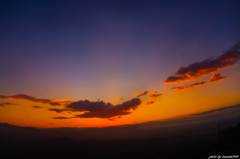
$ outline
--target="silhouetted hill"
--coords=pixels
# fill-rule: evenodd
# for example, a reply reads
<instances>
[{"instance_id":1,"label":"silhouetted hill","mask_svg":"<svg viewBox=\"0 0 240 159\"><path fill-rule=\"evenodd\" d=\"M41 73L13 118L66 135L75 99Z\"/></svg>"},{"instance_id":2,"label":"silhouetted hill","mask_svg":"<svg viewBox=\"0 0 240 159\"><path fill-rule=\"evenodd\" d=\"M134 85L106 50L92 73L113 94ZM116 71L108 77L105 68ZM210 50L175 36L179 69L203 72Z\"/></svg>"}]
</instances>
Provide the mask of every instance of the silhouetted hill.
<instances>
[{"instance_id":1,"label":"silhouetted hill","mask_svg":"<svg viewBox=\"0 0 240 159\"><path fill-rule=\"evenodd\" d=\"M215 133L215 136L211 138L203 138L204 134L203 132L202 136L192 134L178 134L162 138L137 139L113 140L94 139L79 140L66 137L56 137L38 138L32 139L33 136L39 136L40 134L57 132L56 129L45 129L47 130L25 127L19 127L3 123L5 124L0 124L1 137L0 138L1 148L0 146L2 156L6 158L73 158L77 157L84 158L102 158L161 158L167 159L178 158L190 159L194 158L199 159L207 158L211 155L217 154L220 155L227 155L240 154L240 122L237 126L226 128L220 131L221 137L217 139L218 133ZM29 138L21 138L22 135L12 137L15 131L25 133L33 135ZM11 132L9 137L2 132ZM80 130L73 127L70 132ZM118 127L114 127L106 129L110 130L119 128ZM99 128L89 128L94 131L97 129L104 130ZM82 129L85 131L91 131L88 129ZM192 137L199 137L197 140ZM60 132L66 129L66 128L60 130ZM65 134L60 134L64 136Z\"/></svg>"}]
</instances>

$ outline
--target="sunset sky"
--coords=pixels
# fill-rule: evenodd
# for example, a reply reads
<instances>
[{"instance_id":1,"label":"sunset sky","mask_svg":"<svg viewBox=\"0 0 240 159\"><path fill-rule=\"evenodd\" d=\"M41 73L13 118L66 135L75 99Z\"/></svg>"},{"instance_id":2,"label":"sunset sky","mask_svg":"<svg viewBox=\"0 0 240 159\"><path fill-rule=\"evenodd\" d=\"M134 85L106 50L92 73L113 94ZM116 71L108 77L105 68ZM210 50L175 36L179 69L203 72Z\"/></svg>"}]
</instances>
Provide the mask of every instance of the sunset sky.
<instances>
[{"instance_id":1,"label":"sunset sky","mask_svg":"<svg viewBox=\"0 0 240 159\"><path fill-rule=\"evenodd\" d=\"M15 125L47 128L52 127L96 127L111 126L165 120L204 112L235 105L240 103L240 9L239 11L240 1L235 0L227 1L216 0L206 1L151 1L90 0L86 1L64 0L43 0L28 1L0 0L0 124L5 122Z\"/></svg>"}]
</instances>

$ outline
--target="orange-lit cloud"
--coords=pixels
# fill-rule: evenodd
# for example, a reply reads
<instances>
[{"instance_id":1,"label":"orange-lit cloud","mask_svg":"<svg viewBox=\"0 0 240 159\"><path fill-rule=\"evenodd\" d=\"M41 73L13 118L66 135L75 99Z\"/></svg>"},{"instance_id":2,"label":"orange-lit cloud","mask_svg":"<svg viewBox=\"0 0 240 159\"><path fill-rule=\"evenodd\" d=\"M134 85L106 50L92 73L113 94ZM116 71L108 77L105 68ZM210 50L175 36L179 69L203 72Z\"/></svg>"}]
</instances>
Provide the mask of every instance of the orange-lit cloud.
<instances>
[{"instance_id":1,"label":"orange-lit cloud","mask_svg":"<svg viewBox=\"0 0 240 159\"><path fill-rule=\"evenodd\" d=\"M145 92L141 92L136 94L137 96L138 97L139 97L149 94L149 91L143 91Z\"/></svg>"},{"instance_id":2,"label":"orange-lit cloud","mask_svg":"<svg viewBox=\"0 0 240 159\"><path fill-rule=\"evenodd\" d=\"M118 105L114 106L110 103L106 103L102 101L92 102L89 101L89 100L74 102L66 106L66 108L68 108L76 110L80 112L84 112L83 114L77 115L76 116L76 117L83 118L106 118L111 120L112 119L116 117L119 118L119 117L124 115L128 115L133 111L137 109L141 104L142 103L140 99L138 98L133 98L131 100Z\"/></svg>"},{"instance_id":3,"label":"orange-lit cloud","mask_svg":"<svg viewBox=\"0 0 240 159\"><path fill-rule=\"evenodd\" d=\"M13 105L17 105L19 104L11 103L5 102L7 103L0 103L0 106L4 106Z\"/></svg>"},{"instance_id":4,"label":"orange-lit cloud","mask_svg":"<svg viewBox=\"0 0 240 159\"><path fill-rule=\"evenodd\" d=\"M196 83L189 85L182 86L176 87L171 88L171 90L178 90L176 91L186 90L201 86L205 84L216 82L220 80L224 79L227 77L222 77L220 73L216 74L214 74L211 76L211 80L208 82L204 82L204 81L197 83Z\"/></svg>"},{"instance_id":5,"label":"orange-lit cloud","mask_svg":"<svg viewBox=\"0 0 240 159\"><path fill-rule=\"evenodd\" d=\"M75 112L79 111L74 109L68 108L64 107L66 108L61 109L53 108L47 110L52 111L54 111L58 113L67 112L65 111L71 112Z\"/></svg>"},{"instance_id":6,"label":"orange-lit cloud","mask_svg":"<svg viewBox=\"0 0 240 159\"><path fill-rule=\"evenodd\" d=\"M59 100L55 100L43 99L39 99L28 95L22 94L16 94L18 95L8 96L0 95L0 98L5 99L23 100L26 100L42 104L47 104L57 106L55 105L68 104L72 102L73 101Z\"/></svg>"},{"instance_id":7,"label":"orange-lit cloud","mask_svg":"<svg viewBox=\"0 0 240 159\"><path fill-rule=\"evenodd\" d=\"M225 79L227 77L222 77L220 73L216 74L214 74L211 76L211 80L208 82L211 83L221 80Z\"/></svg>"},{"instance_id":8,"label":"orange-lit cloud","mask_svg":"<svg viewBox=\"0 0 240 159\"><path fill-rule=\"evenodd\" d=\"M201 62L197 62L189 65L190 66L184 67L180 67L177 71L174 76L171 76L164 80L165 84L181 83L182 82L196 80L202 76L206 76L210 74L215 73L220 70L226 68L236 65L238 60L240 60L240 42L239 42L233 46L233 47L226 51L215 59L210 58L205 60Z\"/></svg>"},{"instance_id":9,"label":"orange-lit cloud","mask_svg":"<svg viewBox=\"0 0 240 159\"><path fill-rule=\"evenodd\" d=\"M156 93L154 94L148 95L152 98L156 98L164 94Z\"/></svg>"}]
</instances>

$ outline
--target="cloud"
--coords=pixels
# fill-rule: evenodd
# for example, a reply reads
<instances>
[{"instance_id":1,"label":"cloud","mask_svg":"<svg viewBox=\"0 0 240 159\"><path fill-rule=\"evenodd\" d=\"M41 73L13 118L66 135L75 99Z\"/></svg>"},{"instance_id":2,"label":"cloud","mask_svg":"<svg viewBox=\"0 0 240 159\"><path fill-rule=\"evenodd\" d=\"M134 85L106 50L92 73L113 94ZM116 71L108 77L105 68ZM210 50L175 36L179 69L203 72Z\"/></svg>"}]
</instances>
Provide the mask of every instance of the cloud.
<instances>
[{"instance_id":1,"label":"cloud","mask_svg":"<svg viewBox=\"0 0 240 159\"><path fill-rule=\"evenodd\" d=\"M55 100L43 99L39 99L28 95L22 94L16 94L18 95L8 96L0 95L0 98L5 99L23 100L26 100L42 104L47 104L57 106L55 105L68 104L72 102L73 101L59 100Z\"/></svg>"},{"instance_id":2,"label":"cloud","mask_svg":"<svg viewBox=\"0 0 240 159\"><path fill-rule=\"evenodd\" d=\"M171 88L171 90L179 90L177 91L181 90L185 90L193 88L204 85L205 84L207 83L203 81L202 82L196 83L190 85L175 87Z\"/></svg>"},{"instance_id":3,"label":"cloud","mask_svg":"<svg viewBox=\"0 0 240 159\"><path fill-rule=\"evenodd\" d=\"M77 115L76 116L76 117L83 118L95 118L93 117L100 118L110 118L110 120L117 118L120 118L120 116L127 115L131 113L131 112L135 110L140 106L141 102L142 101L138 98L133 98L131 100L118 105L114 106L110 103L106 103L102 101L92 102L89 101L89 100L74 102L66 106L66 108L74 109L81 112L85 112L83 114Z\"/></svg>"},{"instance_id":4,"label":"cloud","mask_svg":"<svg viewBox=\"0 0 240 159\"><path fill-rule=\"evenodd\" d=\"M110 104L112 103L107 103L106 105L106 103L102 101L92 102L88 100L82 101L83 100L75 102L74 102L66 106L68 108L74 109L78 111L83 111L81 112L87 111L94 112L103 111L109 107L113 106Z\"/></svg>"},{"instance_id":5,"label":"cloud","mask_svg":"<svg viewBox=\"0 0 240 159\"><path fill-rule=\"evenodd\" d=\"M51 117L54 119L71 119L68 117Z\"/></svg>"},{"instance_id":6,"label":"cloud","mask_svg":"<svg viewBox=\"0 0 240 159\"><path fill-rule=\"evenodd\" d=\"M10 103L6 102L4 103L0 103L0 107L1 106L14 105L18 105L20 104Z\"/></svg>"},{"instance_id":7,"label":"cloud","mask_svg":"<svg viewBox=\"0 0 240 159\"><path fill-rule=\"evenodd\" d=\"M73 112L79 111L74 109L68 108L59 109L55 108L52 108L47 110L52 111L54 111L58 113L61 113L66 111Z\"/></svg>"},{"instance_id":8,"label":"cloud","mask_svg":"<svg viewBox=\"0 0 240 159\"><path fill-rule=\"evenodd\" d=\"M237 64L237 61L240 60L240 42L239 42L233 46L233 47L226 51L221 55L214 59L212 58L207 59L201 62L192 63L186 67L180 67L177 71L174 76L171 76L164 80L165 84L181 83L182 82L196 80L202 76L206 76L210 74L215 73L220 70L226 68L228 68Z\"/></svg>"},{"instance_id":9,"label":"cloud","mask_svg":"<svg viewBox=\"0 0 240 159\"><path fill-rule=\"evenodd\" d=\"M222 77L220 73L216 74L214 74L211 76L211 80L208 82L212 83L226 78L227 77Z\"/></svg>"},{"instance_id":10,"label":"cloud","mask_svg":"<svg viewBox=\"0 0 240 159\"><path fill-rule=\"evenodd\" d=\"M156 93L154 94L148 95L152 98L156 98L164 94Z\"/></svg>"},{"instance_id":11,"label":"cloud","mask_svg":"<svg viewBox=\"0 0 240 159\"><path fill-rule=\"evenodd\" d=\"M216 73L218 74L213 74L211 77L210 81L208 82L204 82L204 81L197 83L196 83L189 85L182 86L176 87L171 88L171 90L178 90L176 91L186 90L201 86L205 84L213 83L226 78L227 77L222 77L220 73Z\"/></svg>"},{"instance_id":12,"label":"cloud","mask_svg":"<svg viewBox=\"0 0 240 159\"><path fill-rule=\"evenodd\" d=\"M32 108L43 108L40 106L32 106Z\"/></svg>"},{"instance_id":13,"label":"cloud","mask_svg":"<svg viewBox=\"0 0 240 159\"><path fill-rule=\"evenodd\" d=\"M136 94L137 96L138 97L139 97L149 94L149 91L144 91L146 92L141 92Z\"/></svg>"},{"instance_id":14,"label":"cloud","mask_svg":"<svg viewBox=\"0 0 240 159\"><path fill-rule=\"evenodd\" d=\"M150 105L154 103L154 101L149 101L151 102L147 102L146 105Z\"/></svg>"}]
</instances>

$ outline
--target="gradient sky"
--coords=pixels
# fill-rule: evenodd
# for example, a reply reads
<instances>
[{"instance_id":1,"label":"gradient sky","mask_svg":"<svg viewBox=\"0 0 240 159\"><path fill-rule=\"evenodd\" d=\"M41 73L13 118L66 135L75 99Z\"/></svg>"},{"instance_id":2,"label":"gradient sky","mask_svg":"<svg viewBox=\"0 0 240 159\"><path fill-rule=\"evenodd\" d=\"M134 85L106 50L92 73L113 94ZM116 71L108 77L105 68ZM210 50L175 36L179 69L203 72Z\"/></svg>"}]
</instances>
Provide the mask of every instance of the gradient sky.
<instances>
[{"instance_id":1,"label":"gradient sky","mask_svg":"<svg viewBox=\"0 0 240 159\"><path fill-rule=\"evenodd\" d=\"M27 1L0 0L0 122L6 122L14 125L40 127L95 127L130 124L169 119L203 112L235 105L240 103L240 67L238 63L240 59L240 8L240 1L235 0L227 1L216 0L208 1L120 1L96 0L85 1L55 0Z\"/></svg>"}]
</instances>

